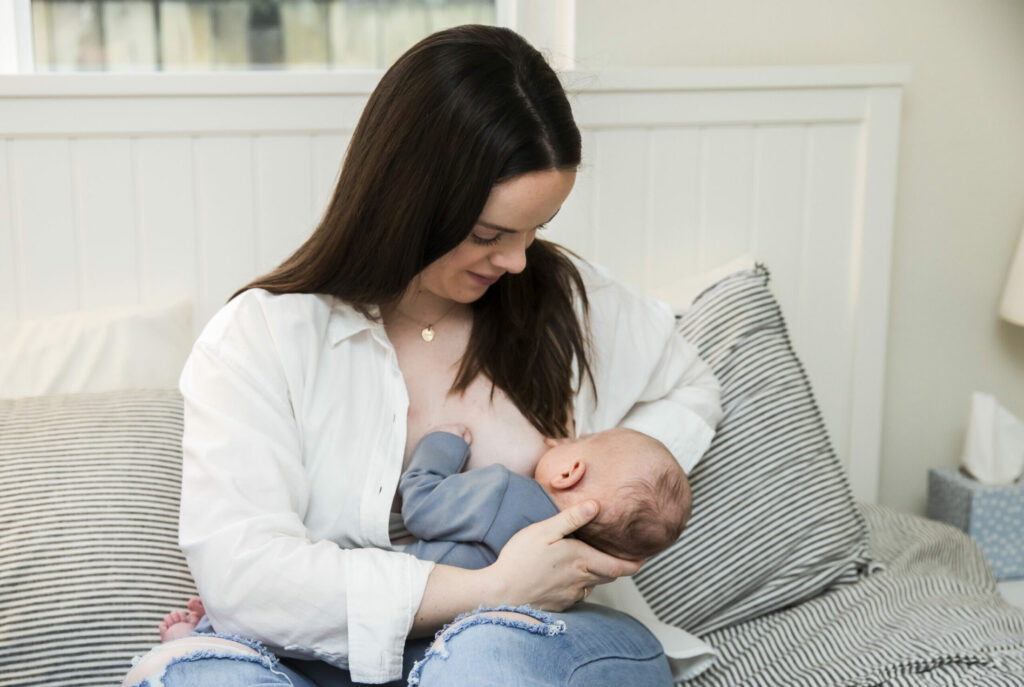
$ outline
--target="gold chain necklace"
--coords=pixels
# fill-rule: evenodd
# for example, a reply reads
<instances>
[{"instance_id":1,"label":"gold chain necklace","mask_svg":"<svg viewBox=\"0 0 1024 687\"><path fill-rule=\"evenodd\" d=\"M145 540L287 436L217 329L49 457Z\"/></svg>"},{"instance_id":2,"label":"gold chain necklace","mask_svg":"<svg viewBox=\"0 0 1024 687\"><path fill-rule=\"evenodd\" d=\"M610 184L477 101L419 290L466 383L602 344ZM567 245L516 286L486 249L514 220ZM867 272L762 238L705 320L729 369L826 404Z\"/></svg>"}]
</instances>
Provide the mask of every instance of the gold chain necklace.
<instances>
[{"instance_id":1,"label":"gold chain necklace","mask_svg":"<svg viewBox=\"0 0 1024 687\"><path fill-rule=\"evenodd\" d=\"M444 314L432 323L422 324L421 320L413 318L395 306L395 311L407 319L423 327L420 332L421 337L425 342L429 343L433 341L436 334L434 325L438 324L452 312L457 304L457 302L453 302L451 306L446 310Z\"/></svg>"}]
</instances>

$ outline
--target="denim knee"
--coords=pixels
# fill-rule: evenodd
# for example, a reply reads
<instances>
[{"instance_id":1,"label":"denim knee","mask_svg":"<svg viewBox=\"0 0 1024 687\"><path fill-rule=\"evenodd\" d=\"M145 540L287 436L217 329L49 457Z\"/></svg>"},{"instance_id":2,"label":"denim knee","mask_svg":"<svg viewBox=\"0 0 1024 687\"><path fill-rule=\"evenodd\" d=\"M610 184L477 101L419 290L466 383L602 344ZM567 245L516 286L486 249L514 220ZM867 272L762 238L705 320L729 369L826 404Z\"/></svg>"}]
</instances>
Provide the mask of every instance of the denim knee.
<instances>
[{"instance_id":1,"label":"denim knee","mask_svg":"<svg viewBox=\"0 0 1024 687\"><path fill-rule=\"evenodd\" d=\"M147 654L134 660L134 667L125 680L125 687L175 687L179 685L221 687L231 687L252 684L257 678L261 684L279 684L283 687L295 687L287 675L279 670L278 658L258 642L229 635L198 635L194 635L157 646Z\"/></svg>"},{"instance_id":2,"label":"denim knee","mask_svg":"<svg viewBox=\"0 0 1024 687\"><path fill-rule=\"evenodd\" d=\"M549 614L527 607L502 607L478 610L457 619L438 633L437 640L410 673L408 685L456 687L547 687L551 684L594 687L616 687L630 683L651 687L672 686L671 672L661 645L646 627L626 614L593 604L578 604L567 612ZM516 615L496 616L489 611L505 611Z\"/></svg>"},{"instance_id":3,"label":"denim knee","mask_svg":"<svg viewBox=\"0 0 1024 687\"><path fill-rule=\"evenodd\" d=\"M565 622L539 610L526 606L500 606L492 608L479 608L473 612L462 614L436 634L436 642L428 649L424 658L416 662L409 675L408 682L410 686L420 685L423 670L431 661L445 660L450 657L448 644L453 638L474 627L486 626L507 628L545 637L553 637L565 632ZM492 652L488 651L485 639L483 645L477 643L474 647L474 653L483 658L488 657ZM522 618L510 617L504 614L517 614Z\"/></svg>"}]
</instances>

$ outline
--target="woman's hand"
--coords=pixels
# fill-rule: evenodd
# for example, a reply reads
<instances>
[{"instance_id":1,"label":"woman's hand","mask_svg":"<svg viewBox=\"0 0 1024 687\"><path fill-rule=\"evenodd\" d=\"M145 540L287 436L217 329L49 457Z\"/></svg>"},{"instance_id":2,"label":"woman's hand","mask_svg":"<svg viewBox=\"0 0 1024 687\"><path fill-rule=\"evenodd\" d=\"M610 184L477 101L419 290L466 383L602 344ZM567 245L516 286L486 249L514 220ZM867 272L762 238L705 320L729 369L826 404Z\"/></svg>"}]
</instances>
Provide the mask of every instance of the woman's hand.
<instances>
[{"instance_id":1,"label":"woman's hand","mask_svg":"<svg viewBox=\"0 0 1024 687\"><path fill-rule=\"evenodd\" d=\"M529 604L536 608L552 611L561 611L584 598L593 586L610 582L618 577L632 575L639 569L642 562L620 559L600 551L581 541L564 538L590 521L597 515L599 506L596 501L588 500L567 509L550 518L522 529L507 542L495 563L484 570L493 576L498 603L516 605Z\"/></svg>"}]
</instances>

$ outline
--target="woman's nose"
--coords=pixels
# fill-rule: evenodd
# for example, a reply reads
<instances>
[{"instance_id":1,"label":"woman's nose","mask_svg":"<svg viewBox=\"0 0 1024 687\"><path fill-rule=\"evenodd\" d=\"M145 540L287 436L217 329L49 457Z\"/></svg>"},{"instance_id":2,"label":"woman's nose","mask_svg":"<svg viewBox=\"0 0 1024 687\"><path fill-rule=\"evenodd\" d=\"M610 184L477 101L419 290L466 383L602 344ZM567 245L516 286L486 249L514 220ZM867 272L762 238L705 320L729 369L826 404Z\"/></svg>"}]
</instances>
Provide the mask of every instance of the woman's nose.
<instances>
[{"instance_id":1,"label":"woman's nose","mask_svg":"<svg viewBox=\"0 0 1024 687\"><path fill-rule=\"evenodd\" d=\"M516 274L522 272L526 265L526 246L524 242L517 241L514 245L507 246L496 252L492 256L491 262L497 267L509 273Z\"/></svg>"}]
</instances>

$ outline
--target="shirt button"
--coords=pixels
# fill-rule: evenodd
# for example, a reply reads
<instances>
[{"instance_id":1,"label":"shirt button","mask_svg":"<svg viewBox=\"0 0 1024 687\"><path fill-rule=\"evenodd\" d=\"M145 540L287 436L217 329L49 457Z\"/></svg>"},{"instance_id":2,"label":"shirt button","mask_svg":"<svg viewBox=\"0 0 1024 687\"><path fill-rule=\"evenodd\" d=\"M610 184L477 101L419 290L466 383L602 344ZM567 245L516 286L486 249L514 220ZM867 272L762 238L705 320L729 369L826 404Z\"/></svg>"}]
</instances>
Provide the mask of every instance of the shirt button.
<instances>
[{"instance_id":1,"label":"shirt button","mask_svg":"<svg viewBox=\"0 0 1024 687\"><path fill-rule=\"evenodd\" d=\"M382 489L383 489L382 485L379 485L378 490L378 494L382 493Z\"/></svg>"}]
</instances>

